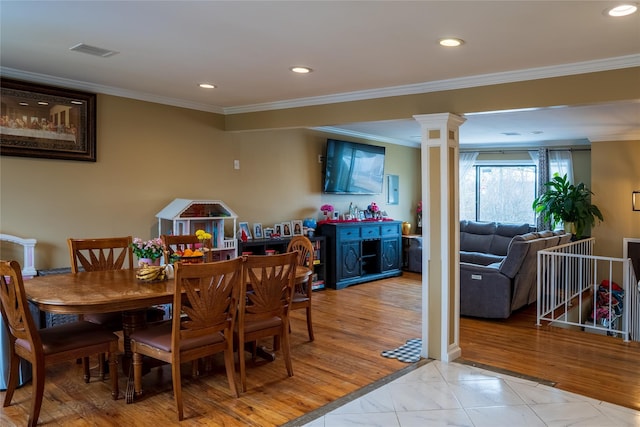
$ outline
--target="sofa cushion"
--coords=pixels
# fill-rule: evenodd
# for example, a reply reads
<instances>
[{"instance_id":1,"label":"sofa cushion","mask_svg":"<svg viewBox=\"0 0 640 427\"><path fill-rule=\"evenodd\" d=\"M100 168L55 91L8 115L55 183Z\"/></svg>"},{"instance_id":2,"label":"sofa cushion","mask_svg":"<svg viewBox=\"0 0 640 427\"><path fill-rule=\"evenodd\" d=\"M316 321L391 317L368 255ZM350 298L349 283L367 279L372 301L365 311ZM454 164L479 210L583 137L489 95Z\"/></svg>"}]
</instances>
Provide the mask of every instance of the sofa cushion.
<instances>
[{"instance_id":1,"label":"sofa cushion","mask_svg":"<svg viewBox=\"0 0 640 427\"><path fill-rule=\"evenodd\" d=\"M498 263L502 261L505 257L503 256L480 252L460 251L460 262L464 262L469 263L481 265L488 265L494 263Z\"/></svg>"},{"instance_id":2,"label":"sofa cushion","mask_svg":"<svg viewBox=\"0 0 640 427\"><path fill-rule=\"evenodd\" d=\"M554 233L559 236L559 240L558 245L563 245L568 243L571 241L572 235L571 233L567 233L563 231L558 232Z\"/></svg>"},{"instance_id":3,"label":"sofa cushion","mask_svg":"<svg viewBox=\"0 0 640 427\"><path fill-rule=\"evenodd\" d=\"M507 256L502 262L500 268L500 272L510 278L513 278L518 272L526 256L529 249L527 242L538 238L538 234L534 232L518 235L513 237L510 243Z\"/></svg>"},{"instance_id":4,"label":"sofa cushion","mask_svg":"<svg viewBox=\"0 0 640 427\"><path fill-rule=\"evenodd\" d=\"M460 250L470 252L488 252L496 229L496 222L484 222L467 221L463 224L461 224L460 241Z\"/></svg>"},{"instance_id":5,"label":"sofa cushion","mask_svg":"<svg viewBox=\"0 0 640 427\"><path fill-rule=\"evenodd\" d=\"M495 234L488 249L491 254L506 256L510 242L514 236L524 234L529 232L529 224L518 224L498 223L497 225Z\"/></svg>"},{"instance_id":6,"label":"sofa cushion","mask_svg":"<svg viewBox=\"0 0 640 427\"><path fill-rule=\"evenodd\" d=\"M472 234L488 235L492 235L496 233L497 225L495 222L483 222L471 221L467 221L463 231Z\"/></svg>"},{"instance_id":7,"label":"sofa cushion","mask_svg":"<svg viewBox=\"0 0 640 427\"><path fill-rule=\"evenodd\" d=\"M549 230L538 231L538 236L542 238L546 238L551 237L555 235L553 231Z\"/></svg>"}]
</instances>

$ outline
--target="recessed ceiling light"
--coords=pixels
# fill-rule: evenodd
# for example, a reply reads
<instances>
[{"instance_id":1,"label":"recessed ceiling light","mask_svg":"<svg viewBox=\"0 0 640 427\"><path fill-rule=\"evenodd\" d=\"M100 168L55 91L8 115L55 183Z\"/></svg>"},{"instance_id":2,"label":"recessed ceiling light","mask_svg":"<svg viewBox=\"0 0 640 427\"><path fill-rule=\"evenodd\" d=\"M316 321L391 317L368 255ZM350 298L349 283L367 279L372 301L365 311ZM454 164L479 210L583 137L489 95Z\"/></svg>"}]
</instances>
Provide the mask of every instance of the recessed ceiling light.
<instances>
[{"instance_id":1,"label":"recessed ceiling light","mask_svg":"<svg viewBox=\"0 0 640 427\"><path fill-rule=\"evenodd\" d=\"M438 41L441 46L448 47L457 47L463 44L464 44L464 40L456 38L443 38Z\"/></svg>"},{"instance_id":2,"label":"recessed ceiling light","mask_svg":"<svg viewBox=\"0 0 640 427\"><path fill-rule=\"evenodd\" d=\"M290 68L290 71L301 74L305 74L309 73L313 71L312 69L308 67L299 66L295 66Z\"/></svg>"},{"instance_id":3,"label":"recessed ceiling light","mask_svg":"<svg viewBox=\"0 0 640 427\"><path fill-rule=\"evenodd\" d=\"M201 83L200 82L199 87L207 89L212 89L216 88L216 86L212 84L205 83Z\"/></svg>"},{"instance_id":4,"label":"recessed ceiling light","mask_svg":"<svg viewBox=\"0 0 640 427\"><path fill-rule=\"evenodd\" d=\"M636 4L621 4L611 8L606 9L605 12L608 16L615 17L620 17L630 15L636 12L638 8Z\"/></svg>"},{"instance_id":5,"label":"recessed ceiling light","mask_svg":"<svg viewBox=\"0 0 640 427\"><path fill-rule=\"evenodd\" d=\"M49 105L49 103L44 101L38 101L37 103L38 105L42 105L44 106Z\"/></svg>"}]
</instances>

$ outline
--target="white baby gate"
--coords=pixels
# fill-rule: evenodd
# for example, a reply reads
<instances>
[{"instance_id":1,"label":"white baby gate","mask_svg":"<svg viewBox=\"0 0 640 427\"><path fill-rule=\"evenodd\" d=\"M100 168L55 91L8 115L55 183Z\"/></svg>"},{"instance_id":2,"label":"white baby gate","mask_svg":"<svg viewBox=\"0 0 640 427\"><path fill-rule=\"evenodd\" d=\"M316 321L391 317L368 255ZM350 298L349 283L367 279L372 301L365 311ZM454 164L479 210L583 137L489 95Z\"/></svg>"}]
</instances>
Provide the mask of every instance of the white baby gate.
<instances>
[{"instance_id":1,"label":"white baby gate","mask_svg":"<svg viewBox=\"0 0 640 427\"><path fill-rule=\"evenodd\" d=\"M613 336L620 336L626 341L640 341L640 299L637 281L629 259L597 256L593 255L594 238L588 238L538 252L537 297L537 325L541 326L541 321L547 321L558 326L565 325Z\"/></svg>"}]
</instances>

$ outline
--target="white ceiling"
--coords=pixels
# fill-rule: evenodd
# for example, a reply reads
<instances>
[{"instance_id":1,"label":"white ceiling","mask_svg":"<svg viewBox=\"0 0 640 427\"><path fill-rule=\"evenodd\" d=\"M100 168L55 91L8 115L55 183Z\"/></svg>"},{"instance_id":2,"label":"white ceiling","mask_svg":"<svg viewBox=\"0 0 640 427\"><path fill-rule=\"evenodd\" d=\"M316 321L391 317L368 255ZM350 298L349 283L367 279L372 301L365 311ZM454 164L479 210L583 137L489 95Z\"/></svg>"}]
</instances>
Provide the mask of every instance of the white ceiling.
<instances>
[{"instance_id":1,"label":"white ceiling","mask_svg":"<svg viewBox=\"0 0 640 427\"><path fill-rule=\"evenodd\" d=\"M0 72L5 76L227 114L423 92L628 67L640 66L640 13L618 19L606 17L602 11L616 2L606 1L179 1L0 1ZM612 139L640 139L640 103L636 101L605 105L464 116L467 120L459 132L462 146L478 143L500 146L539 142L554 145ZM410 145L419 143L417 123L407 120L333 126L332 131ZM107 59L68 50L78 42L119 52ZM443 49L436 40L444 35L462 38L466 43L458 49ZM297 75L287 70L294 65L307 65L315 70L307 75ZM196 85L205 81L219 86L213 90L203 90Z\"/></svg>"}]
</instances>

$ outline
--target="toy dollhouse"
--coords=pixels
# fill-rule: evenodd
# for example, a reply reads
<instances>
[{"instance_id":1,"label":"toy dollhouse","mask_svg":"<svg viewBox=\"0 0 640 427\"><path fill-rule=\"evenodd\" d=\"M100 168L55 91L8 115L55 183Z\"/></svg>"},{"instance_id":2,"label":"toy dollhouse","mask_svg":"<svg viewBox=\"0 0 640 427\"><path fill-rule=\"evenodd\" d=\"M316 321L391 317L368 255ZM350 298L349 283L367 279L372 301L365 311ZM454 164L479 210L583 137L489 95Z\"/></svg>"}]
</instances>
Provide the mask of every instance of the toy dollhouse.
<instances>
[{"instance_id":1,"label":"toy dollhouse","mask_svg":"<svg viewBox=\"0 0 640 427\"><path fill-rule=\"evenodd\" d=\"M196 200L176 198L155 215L158 219L159 235L166 234L180 235L193 234L198 230L204 230L212 235L213 260L225 260L237 257L236 233L237 229L237 215L223 202L219 200Z\"/></svg>"}]
</instances>

